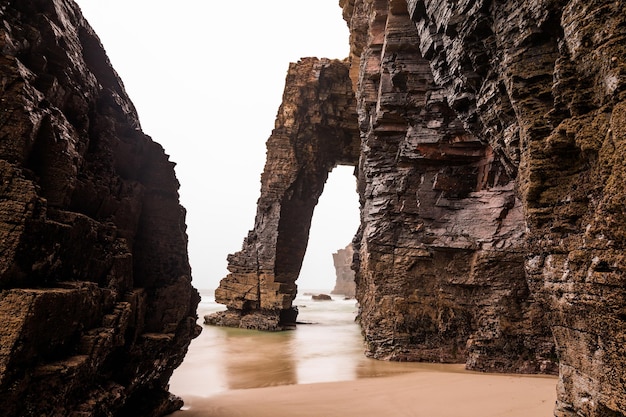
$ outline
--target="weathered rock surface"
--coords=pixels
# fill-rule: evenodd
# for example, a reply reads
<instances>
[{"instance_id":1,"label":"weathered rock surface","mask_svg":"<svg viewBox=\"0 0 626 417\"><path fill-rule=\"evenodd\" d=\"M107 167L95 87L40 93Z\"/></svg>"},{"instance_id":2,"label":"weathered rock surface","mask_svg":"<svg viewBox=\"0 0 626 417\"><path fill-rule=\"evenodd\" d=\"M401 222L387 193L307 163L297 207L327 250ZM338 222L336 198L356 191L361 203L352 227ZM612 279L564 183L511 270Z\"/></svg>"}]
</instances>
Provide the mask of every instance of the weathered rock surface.
<instances>
[{"instance_id":1,"label":"weathered rock surface","mask_svg":"<svg viewBox=\"0 0 626 417\"><path fill-rule=\"evenodd\" d=\"M350 298L355 297L356 284L355 281L355 273L352 269L352 263L354 251L352 244L349 244L346 248L340 249L335 253L332 254L334 267L336 272L336 284L331 294L340 294Z\"/></svg>"},{"instance_id":2,"label":"weathered rock surface","mask_svg":"<svg viewBox=\"0 0 626 417\"><path fill-rule=\"evenodd\" d=\"M174 368L180 364L192 338L198 334L195 309L200 298L191 285L186 246L185 213L178 201L178 185L173 168L162 148L142 132L136 113L94 32L85 21L75 3L69 0L21 0L0 2L0 178L0 238L2 254L0 261L0 408L3 416L160 416L179 408L183 402L167 393L168 380Z\"/></svg>"},{"instance_id":3,"label":"weathered rock surface","mask_svg":"<svg viewBox=\"0 0 626 417\"><path fill-rule=\"evenodd\" d=\"M355 250L356 293L360 306L359 317L370 356L389 359L465 362L470 369L518 372L560 372L556 413L558 417L589 416L626 416L626 279L625 275L626 211L623 203L626 192L625 134L626 116L626 3L622 0L542 0L497 2L482 0L340 0L340 4L351 31L350 76L355 95L360 147L357 168L362 224L353 242ZM267 287L262 278L268 269L255 266L253 254L270 247L270 271L274 312L290 308L306 235L289 229L297 224L308 227L312 208L308 205L299 217L276 210L271 233L265 235L262 210L242 252L229 259L233 273L220 286L221 299L234 311L264 315L258 294ZM301 159L273 151L269 142L265 179L287 166L289 172L304 171L320 154L299 152ZM299 100L288 79L285 101L304 112L323 104ZM277 235L301 250L289 260L277 261ZM287 280L276 280L277 271L285 261L290 266ZM320 185L299 189L301 195L319 196ZM297 126L324 129L314 117ZM286 190L292 181L279 179L272 189ZM259 208L270 193L262 188ZM323 106L332 106L332 97L324 96Z\"/></svg>"},{"instance_id":4,"label":"weathered rock surface","mask_svg":"<svg viewBox=\"0 0 626 417\"><path fill-rule=\"evenodd\" d=\"M514 179L499 156L489 144L466 130L447 101L445 91L434 83L429 63L420 54L418 33L403 2L381 2L354 3L355 13L345 12L353 33L363 32L362 43L351 50L360 63L357 94L360 126L362 131L361 160L358 180L361 200L361 228L354 243L357 254L357 298L360 304L359 317L370 356L394 360L465 362L470 369L520 372L551 372L556 368L554 346L540 306L529 291L525 276L523 244L525 225L521 202L516 196Z\"/></svg>"},{"instance_id":5,"label":"weathered rock surface","mask_svg":"<svg viewBox=\"0 0 626 417\"><path fill-rule=\"evenodd\" d=\"M492 2L484 1L409 1L409 10L418 30L420 50L431 63L435 82L445 90L445 95L467 130L487 142L496 150L515 177L527 227L525 243L525 267L531 293L546 305L545 311L558 349L560 378L555 416L626 416L626 318L624 314L626 281L624 255L626 236L624 137L626 118L626 4L622 1L573 1Z\"/></svg>"},{"instance_id":6,"label":"weathered rock surface","mask_svg":"<svg viewBox=\"0 0 626 417\"><path fill-rule=\"evenodd\" d=\"M314 301L332 301L332 297L330 295L326 294L315 294L310 298Z\"/></svg>"},{"instance_id":7,"label":"weathered rock surface","mask_svg":"<svg viewBox=\"0 0 626 417\"><path fill-rule=\"evenodd\" d=\"M229 274L216 291L216 300L228 305L228 311L207 317L206 323L275 330L296 314L290 311L296 289L295 283L303 257L312 213L329 171L339 161L356 165L358 155L358 186L361 204L361 227L354 243L358 253L355 265L360 320L370 356L394 360L465 362L470 369L522 372L556 372L555 347L542 308L528 288L524 266L524 235L526 227L521 203L515 192L515 174L489 144L467 130L445 99L445 90L435 84L428 61L420 56L418 32L405 4L380 1L343 4L353 37L351 66L359 65L360 72L349 71L344 63L307 59L291 66L274 133L270 139L255 227L246 240L242 251L229 257ZM335 94L319 93L326 79L332 80ZM356 124L360 133L360 151L355 152ZM351 102L352 86L356 86L356 109ZM323 69L334 68L331 79ZM308 132L324 132L321 137Z\"/></svg>"},{"instance_id":8,"label":"weathered rock surface","mask_svg":"<svg viewBox=\"0 0 626 417\"><path fill-rule=\"evenodd\" d=\"M241 251L228 257L229 275L223 279L215 293L216 301L227 305L229 311L204 318L206 323L267 330L279 330L294 323L298 312L291 306L297 292L296 282L307 246L312 214L330 171L338 164L355 165L358 160L359 146L355 101L347 62L326 59L306 58L289 66L282 104L278 112L274 129L267 143L267 161L261 179L261 195L258 201L254 228L245 240Z\"/></svg>"}]
</instances>

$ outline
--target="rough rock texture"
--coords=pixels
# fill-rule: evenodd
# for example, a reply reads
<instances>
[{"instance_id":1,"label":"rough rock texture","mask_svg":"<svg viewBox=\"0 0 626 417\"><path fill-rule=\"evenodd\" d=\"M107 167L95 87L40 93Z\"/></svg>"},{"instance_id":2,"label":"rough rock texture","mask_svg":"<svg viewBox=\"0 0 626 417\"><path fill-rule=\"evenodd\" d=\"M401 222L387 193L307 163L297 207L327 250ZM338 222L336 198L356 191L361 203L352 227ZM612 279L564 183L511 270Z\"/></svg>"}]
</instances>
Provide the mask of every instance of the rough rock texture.
<instances>
[{"instance_id":1,"label":"rough rock texture","mask_svg":"<svg viewBox=\"0 0 626 417\"><path fill-rule=\"evenodd\" d=\"M394 360L466 362L469 369L523 372L550 372L556 369L554 346L540 306L529 291L525 277L523 244L525 225L521 202L516 196L514 179L499 156L489 144L467 131L446 100L445 92L434 83L429 63L420 54L418 33L403 2L376 1L354 4L355 13L346 12L353 34L363 32L362 43L351 50L360 63L357 95L360 127L362 135L359 181L362 223L354 245L359 254L357 265L357 298L360 304L359 317L370 356Z\"/></svg>"},{"instance_id":2,"label":"rough rock texture","mask_svg":"<svg viewBox=\"0 0 626 417\"><path fill-rule=\"evenodd\" d=\"M626 190L626 3L622 0L533 0L529 1L447 0L340 0L340 4L351 31L350 76L355 95L360 148L357 170L362 224L354 241L358 312L370 356L398 360L461 361L470 369L524 372L560 372L556 416L626 417L626 278L625 274L626 212L624 201ZM247 309L260 312L253 288L260 271L249 258L244 264L237 256L229 261L236 271L220 287L223 302L236 309L246 310L236 297L252 297ZM311 209L308 205L300 217L279 215L278 223L284 221L281 238L303 251L305 233L296 234L286 223L294 220L309 227ZM282 162L294 173L309 162L274 153L269 142L266 173L279 172ZM242 253L260 253L260 248L275 247L276 232L265 235L252 231ZM275 286L285 302L274 310L288 309L295 290L293 274L283 287ZM285 102L301 107L300 112L323 104L292 99L288 80ZM300 251L291 260L289 271L296 273L302 258ZM251 278L235 279L242 264ZM264 230L260 208L255 230ZM323 106L333 105L326 96Z\"/></svg>"},{"instance_id":3,"label":"rough rock texture","mask_svg":"<svg viewBox=\"0 0 626 417\"><path fill-rule=\"evenodd\" d=\"M216 301L227 305L229 311L205 317L206 323L266 330L279 330L296 322L297 311L291 306L297 292L296 282L306 249L313 210L322 191L329 172L338 164L355 165L359 154L359 146L354 95L346 62L325 59L307 58L289 66L282 104L278 112L274 129L267 143L267 161L261 179L261 195L258 202L254 229L249 232L241 251L228 257L229 275L223 279L215 293Z\"/></svg>"},{"instance_id":4,"label":"rough rock texture","mask_svg":"<svg viewBox=\"0 0 626 417\"><path fill-rule=\"evenodd\" d=\"M336 272L336 284L331 294L340 294L351 298L355 296L356 285L355 280L355 273L352 269L352 263L354 252L352 244L349 244L346 248L340 249L335 253L332 254L334 267Z\"/></svg>"},{"instance_id":5,"label":"rough rock texture","mask_svg":"<svg viewBox=\"0 0 626 417\"><path fill-rule=\"evenodd\" d=\"M276 331L296 318L291 304L296 292L295 284L304 254L312 213L330 169L339 162L358 164L362 224L354 243L359 254L355 262L359 316L369 355L380 359L464 362L472 369L518 372L556 372L556 352L543 309L528 289L524 265L524 233L526 227L521 203L515 192L514 173L487 142L467 131L445 99L444 90L435 84L429 64L420 54L418 33L405 3L379 1L343 5L353 34L351 58L352 66L359 65L360 72L349 71L344 63L308 59L291 66L275 131L270 139L255 227L244 242L243 251L229 257L229 274L216 291L216 300L228 306L228 311L207 317L206 323ZM333 85L334 94L322 93L324 84ZM357 125L360 135L360 150L355 142ZM356 109L350 90L356 85ZM309 132L325 132L322 137Z\"/></svg>"},{"instance_id":6,"label":"rough rock texture","mask_svg":"<svg viewBox=\"0 0 626 417\"><path fill-rule=\"evenodd\" d=\"M558 350L560 378L555 416L626 416L626 355L625 274L626 214L624 199L626 192L626 166L624 161L626 114L626 5L624 1L587 0L555 1L409 1L408 9L418 30L420 50L431 63L435 82L445 90L446 97L467 130L492 146L515 177L527 225L525 267L532 294L546 304L546 311Z\"/></svg>"},{"instance_id":7,"label":"rough rock texture","mask_svg":"<svg viewBox=\"0 0 626 417\"><path fill-rule=\"evenodd\" d=\"M3 416L160 416L179 408L183 402L167 393L169 375L181 363L191 339L198 334L195 310L200 297L191 286L183 208L178 203L178 185L173 168L161 146L142 133L135 110L97 38L72 0L0 0L0 178L0 357L0 406Z\"/></svg>"}]
</instances>

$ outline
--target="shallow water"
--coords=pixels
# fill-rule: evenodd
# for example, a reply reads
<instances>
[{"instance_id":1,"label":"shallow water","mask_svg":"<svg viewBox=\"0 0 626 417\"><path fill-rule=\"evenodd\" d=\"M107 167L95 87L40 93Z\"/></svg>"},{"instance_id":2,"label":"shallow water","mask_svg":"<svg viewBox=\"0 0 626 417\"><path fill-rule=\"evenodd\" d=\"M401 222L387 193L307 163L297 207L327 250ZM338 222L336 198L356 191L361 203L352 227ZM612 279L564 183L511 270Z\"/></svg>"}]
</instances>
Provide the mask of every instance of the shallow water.
<instances>
[{"instance_id":1,"label":"shallow water","mask_svg":"<svg viewBox=\"0 0 626 417\"><path fill-rule=\"evenodd\" d=\"M352 380L362 378L389 375L425 369L451 370L447 365L387 362L366 358L360 328L354 321L357 311L356 300L344 300L342 296L333 296L333 301L313 301L306 290L293 301L299 309L298 321L309 324L299 324L295 330L274 333L203 325L203 333L193 341L184 362L175 372L170 381L170 391L179 396L209 397L230 390L254 388L283 385ZM199 324L205 314L225 309L223 305L215 304L211 291L201 291L202 299L198 309ZM461 370L459 366L453 365L453 370Z\"/></svg>"}]
</instances>

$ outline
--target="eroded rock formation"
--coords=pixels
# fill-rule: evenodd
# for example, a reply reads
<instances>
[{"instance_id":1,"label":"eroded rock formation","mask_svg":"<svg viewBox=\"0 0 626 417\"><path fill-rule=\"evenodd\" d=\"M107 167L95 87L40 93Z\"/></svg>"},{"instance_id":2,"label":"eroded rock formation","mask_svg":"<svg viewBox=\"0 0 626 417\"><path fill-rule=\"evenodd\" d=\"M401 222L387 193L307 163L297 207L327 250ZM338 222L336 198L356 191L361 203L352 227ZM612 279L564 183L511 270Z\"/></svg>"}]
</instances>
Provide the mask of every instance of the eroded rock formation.
<instances>
[{"instance_id":1,"label":"eroded rock formation","mask_svg":"<svg viewBox=\"0 0 626 417\"><path fill-rule=\"evenodd\" d=\"M448 102L446 92L435 84L428 61L421 56L417 31L403 2L357 2L351 15L348 3L345 11L355 37L362 40L352 48L353 62L360 61L357 96L362 139L359 181L362 223L354 245L359 255L357 269L357 298L360 304L359 316L370 356L384 359L463 362L472 369L525 372L549 371L555 368L552 338L543 317L543 311L529 291L525 277L523 244L525 226L521 203L515 193L514 172L489 143L467 131Z\"/></svg>"},{"instance_id":2,"label":"eroded rock formation","mask_svg":"<svg viewBox=\"0 0 626 417\"><path fill-rule=\"evenodd\" d=\"M339 294L350 298L355 297L356 284L355 281L355 273L352 269L352 263L354 252L352 244L349 244L346 248L340 249L335 253L332 254L334 267L336 274L336 284L331 294Z\"/></svg>"},{"instance_id":3,"label":"eroded rock formation","mask_svg":"<svg viewBox=\"0 0 626 417\"><path fill-rule=\"evenodd\" d=\"M626 334L624 253L626 238L624 135L626 120L626 4L621 0L551 0L495 2L484 0L340 0L351 34L349 72L355 93L360 152L357 166L362 225L354 241L359 318L371 356L399 360L462 361L471 369L530 372L560 372L556 416L626 416ZM220 285L222 299L231 309L261 312L254 297L246 308L234 301L238 294L252 294L252 285L263 270L235 256L229 260L234 272ZM254 230L244 244L244 253L257 253L246 248L276 247L277 229L264 236L260 213ZM287 286L273 286L287 303L272 308L280 310L291 306L295 277L290 275ZM269 142L266 172L279 171L278 163ZM309 163L305 159L283 158L292 173ZM322 103L300 102L303 112ZM302 258L299 251L290 270L297 271ZM249 279L235 279L242 264ZM275 253L267 265L275 269L280 264ZM297 103L291 96L288 78L285 102ZM319 185L306 192L318 198ZM308 231L310 207L303 219ZM285 196L289 180L278 190ZM247 283L240 291L232 283ZM292 234L294 242L306 234Z\"/></svg>"},{"instance_id":4,"label":"eroded rock formation","mask_svg":"<svg viewBox=\"0 0 626 417\"><path fill-rule=\"evenodd\" d=\"M178 183L165 151L141 131L137 115L94 32L71 0L21 0L0 2L0 103L0 174L2 179L0 205L0 409L4 416L162 416L180 407L182 402L168 393L168 380L174 368L180 364L192 338L198 334L195 309L200 298L191 285L186 245L185 213L178 200Z\"/></svg>"},{"instance_id":5,"label":"eroded rock formation","mask_svg":"<svg viewBox=\"0 0 626 417\"><path fill-rule=\"evenodd\" d=\"M355 101L347 62L325 59L305 58L289 67L283 99L276 119L275 128L267 142L267 161L261 179L261 195L258 201L254 228L244 241L242 250L228 257L229 275L223 279L215 293L216 301L227 305L229 311L206 317L206 323L266 330L278 330L295 322L297 313L291 304L297 293L296 282L307 246L312 214L330 171L338 164L356 165L359 153L359 145Z\"/></svg>"},{"instance_id":6,"label":"eroded rock formation","mask_svg":"<svg viewBox=\"0 0 626 417\"><path fill-rule=\"evenodd\" d=\"M626 110L626 4L622 1L572 1L495 2L481 1L409 1L409 11L418 31L420 51L430 61L436 83L444 89L446 97L467 130L492 146L513 168L527 228L525 243L525 268L531 293L545 304L545 310L558 350L560 375L556 416L626 416L626 367L625 264L624 260L626 216L623 202L626 186L624 154Z\"/></svg>"}]
</instances>

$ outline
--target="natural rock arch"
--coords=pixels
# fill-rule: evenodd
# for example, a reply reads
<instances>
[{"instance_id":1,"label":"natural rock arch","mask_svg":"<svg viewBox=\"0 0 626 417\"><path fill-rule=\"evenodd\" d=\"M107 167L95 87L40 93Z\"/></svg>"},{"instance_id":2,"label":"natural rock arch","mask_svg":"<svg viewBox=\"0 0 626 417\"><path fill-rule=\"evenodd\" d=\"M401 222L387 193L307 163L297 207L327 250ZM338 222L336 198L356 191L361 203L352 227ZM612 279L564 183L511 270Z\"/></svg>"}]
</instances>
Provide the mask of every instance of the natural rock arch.
<instances>
[{"instance_id":1,"label":"natural rock arch","mask_svg":"<svg viewBox=\"0 0 626 417\"><path fill-rule=\"evenodd\" d=\"M313 211L322 192L329 173L337 165L357 165L360 147L356 111L356 103L349 74L349 65L345 61L311 58L306 58L290 65L282 104L277 115L275 127L267 143L267 160L261 180L261 195L258 201L254 228L244 240L242 250L228 257L229 275L222 280L215 294L216 301L227 305L228 311L208 318L211 323L264 330L278 330L294 322L297 314L291 305L297 290L295 282L298 277L306 249Z\"/></svg>"},{"instance_id":2,"label":"natural rock arch","mask_svg":"<svg viewBox=\"0 0 626 417\"><path fill-rule=\"evenodd\" d=\"M555 415L624 416L626 412L624 349L625 320L624 259L626 213L623 206L626 104L623 0L526 2L383 0L340 0L344 16L350 27L350 71L357 98L356 110L361 146L357 171L361 224L353 243L359 318L368 356L393 360L462 361L472 370L560 373ZM286 181L264 177L264 192L277 192L273 201L260 200L256 224L241 252L229 258L231 273L216 292L217 300L227 304L232 312L216 319L224 324L258 328L279 328L280 312L288 312L295 292L295 275L305 243L309 204L297 205L310 171L301 159L290 156L292 145L274 150L284 166L266 168L266 172L295 175ZM292 138L305 137L306 129L328 127L318 120L327 101L311 102L314 89L296 88L286 95L275 134L287 126ZM280 221L300 221L300 234ZM291 264L279 260L286 254L293 255ZM296 208L303 208L302 217L293 216ZM315 201L320 189L308 197Z\"/></svg>"},{"instance_id":3,"label":"natural rock arch","mask_svg":"<svg viewBox=\"0 0 626 417\"><path fill-rule=\"evenodd\" d=\"M337 61L306 59L290 67L275 129L267 144L268 151L254 229L248 234L241 251L228 257L230 274L221 281L215 300L228 306L228 311L206 317L206 323L263 330L278 330L295 321L296 312L292 309L297 279L307 245L311 217L329 171L338 163L357 165L361 223L353 242L355 248L354 267L360 321L368 356L393 360L465 362L469 368L521 372L554 372L552 337L528 288L523 263L524 219L507 155L468 131L447 102L445 92L435 84L430 66L419 51L417 31L404 2L378 2L360 15L355 5L351 21L352 33L367 33L351 48L350 65Z\"/></svg>"}]
</instances>

